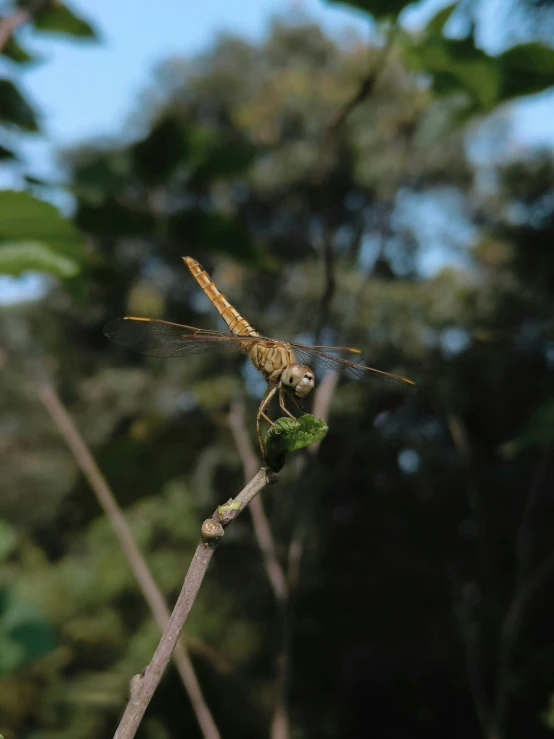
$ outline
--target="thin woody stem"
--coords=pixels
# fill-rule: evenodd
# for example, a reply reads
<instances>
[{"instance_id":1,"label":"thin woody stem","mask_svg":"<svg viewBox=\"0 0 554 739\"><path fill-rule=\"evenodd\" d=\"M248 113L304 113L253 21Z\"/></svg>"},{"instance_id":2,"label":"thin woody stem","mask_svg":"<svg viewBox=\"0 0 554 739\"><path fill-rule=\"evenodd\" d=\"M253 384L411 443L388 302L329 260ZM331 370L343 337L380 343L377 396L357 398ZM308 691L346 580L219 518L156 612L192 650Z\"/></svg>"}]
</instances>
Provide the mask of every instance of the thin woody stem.
<instances>
[{"instance_id":1,"label":"thin woody stem","mask_svg":"<svg viewBox=\"0 0 554 739\"><path fill-rule=\"evenodd\" d=\"M170 613L166 603L138 547L127 522L113 494L85 442L51 384L43 381L38 392L41 401L49 413L72 453L76 462L87 479L102 509L111 523L124 554L156 622L162 633L169 620ZM175 664L191 703L203 735L207 739L219 739L220 735L204 697L187 650L184 643L176 644L174 656Z\"/></svg>"},{"instance_id":2,"label":"thin woody stem","mask_svg":"<svg viewBox=\"0 0 554 739\"><path fill-rule=\"evenodd\" d=\"M223 528L233 522L263 488L277 478L267 469L262 467L238 495L235 499L216 509L211 518L206 520L202 527L202 539L196 550L186 575L179 597L149 666L134 681L131 697L113 739L133 739L148 706L166 668L197 595L216 547L224 533Z\"/></svg>"},{"instance_id":3,"label":"thin woody stem","mask_svg":"<svg viewBox=\"0 0 554 739\"><path fill-rule=\"evenodd\" d=\"M278 560L275 542L263 505L262 500L259 496L253 499L249 509L252 519L255 537L262 555L264 567L271 586L278 603L286 598L287 590L286 578L282 567ZM236 400L232 405L228 421L243 467L245 480L250 479L254 474L258 466L258 461L247 431L244 418L244 404L242 400Z\"/></svg>"}]
</instances>

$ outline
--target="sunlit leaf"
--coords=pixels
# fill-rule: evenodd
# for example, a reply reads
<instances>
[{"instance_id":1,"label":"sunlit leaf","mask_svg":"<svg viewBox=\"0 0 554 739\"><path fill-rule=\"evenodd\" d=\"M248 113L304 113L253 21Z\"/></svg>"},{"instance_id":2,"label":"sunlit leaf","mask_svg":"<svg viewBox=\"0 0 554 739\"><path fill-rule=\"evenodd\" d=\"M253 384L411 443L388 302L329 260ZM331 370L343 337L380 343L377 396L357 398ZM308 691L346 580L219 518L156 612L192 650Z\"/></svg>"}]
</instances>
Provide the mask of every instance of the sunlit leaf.
<instances>
[{"instance_id":1,"label":"sunlit leaf","mask_svg":"<svg viewBox=\"0 0 554 739\"><path fill-rule=\"evenodd\" d=\"M52 250L48 245L38 242L20 242L15 244L6 244L0 243L0 274L19 275L23 272L29 270L45 272L61 278L76 276L80 269L80 264Z\"/></svg>"},{"instance_id":2,"label":"sunlit leaf","mask_svg":"<svg viewBox=\"0 0 554 739\"><path fill-rule=\"evenodd\" d=\"M409 65L432 76L433 88L438 95L448 95L464 92L470 96L482 110L488 110L498 103L500 82L498 66L495 59L476 47L472 37L461 39L448 39L440 35L426 36L417 43L408 41L404 48L404 57Z\"/></svg>"},{"instance_id":3,"label":"sunlit leaf","mask_svg":"<svg viewBox=\"0 0 554 739\"><path fill-rule=\"evenodd\" d=\"M83 237L71 221L64 218L52 204L39 200L24 192L5 191L0 193L0 248L7 244L11 250L19 243L25 244L28 254L37 249L36 245L42 244L59 257L77 264L81 263L85 257Z\"/></svg>"},{"instance_id":4,"label":"sunlit leaf","mask_svg":"<svg viewBox=\"0 0 554 739\"><path fill-rule=\"evenodd\" d=\"M323 439L328 431L328 426L324 421L310 414L304 414L299 419L294 419L287 417L282 417L277 420L274 425L270 427L267 438L268 443L272 443L283 446L287 451L293 451L303 448Z\"/></svg>"}]
</instances>

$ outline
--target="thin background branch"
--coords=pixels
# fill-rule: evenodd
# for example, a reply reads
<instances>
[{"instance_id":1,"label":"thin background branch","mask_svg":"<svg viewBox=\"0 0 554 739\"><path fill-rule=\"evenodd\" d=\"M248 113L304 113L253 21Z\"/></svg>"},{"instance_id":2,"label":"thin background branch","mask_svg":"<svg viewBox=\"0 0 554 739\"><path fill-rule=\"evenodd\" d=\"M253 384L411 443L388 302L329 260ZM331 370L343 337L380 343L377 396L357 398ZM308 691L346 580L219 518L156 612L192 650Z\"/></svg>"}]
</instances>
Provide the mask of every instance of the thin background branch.
<instances>
[{"instance_id":1,"label":"thin background branch","mask_svg":"<svg viewBox=\"0 0 554 739\"><path fill-rule=\"evenodd\" d=\"M52 0L45 0L33 3L29 3L28 7L16 10L12 15L0 19L0 53L3 49L11 38L14 32L21 26L30 21L35 14L50 4Z\"/></svg>"},{"instance_id":2,"label":"thin background branch","mask_svg":"<svg viewBox=\"0 0 554 739\"><path fill-rule=\"evenodd\" d=\"M385 67L394 39L396 27L388 29L383 47L375 62L363 78L354 94L337 112L328 125L324 134L318 158L318 165L315 172L315 182L320 188L322 211L325 212L326 170L334 140L354 110L367 100L374 90L380 75ZM329 318L332 303L336 289L336 276L335 254L333 248L333 232L327 223L324 229L323 238L323 259L325 274L325 287L321 298L315 334L317 343L319 343L321 333ZM372 51L374 47L370 44L368 48Z\"/></svg>"},{"instance_id":3,"label":"thin background branch","mask_svg":"<svg viewBox=\"0 0 554 739\"><path fill-rule=\"evenodd\" d=\"M126 520L107 482L97 465L91 453L57 394L51 383L44 382L39 386L38 395L67 444L76 462L88 481L101 507L112 525L123 552L155 620L162 633L170 620L170 613L166 603L136 543ZM175 664L191 703L203 735L207 739L219 739L220 735L204 697L187 650L181 641L175 645L174 659Z\"/></svg>"},{"instance_id":4,"label":"thin background branch","mask_svg":"<svg viewBox=\"0 0 554 739\"><path fill-rule=\"evenodd\" d=\"M258 496L252 500L249 509L252 519L255 537L262 555L264 567L269 581L277 601L281 604L286 598L288 589L285 574L278 558L274 539L269 522L264 509L261 497ZM243 399L233 401L228 419L228 424L233 436L243 466L245 481L252 478L259 464L250 438L247 430L244 415L245 410Z\"/></svg>"},{"instance_id":5,"label":"thin background branch","mask_svg":"<svg viewBox=\"0 0 554 739\"><path fill-rule=\"evenodd\" d=\"M217 509L210 519L206 520L202 526L202 539L197 548L187 572L179 597L156 650L150 663L141 674L133 679L131 697L113 739L132 739L136 733L146 710L168 663L197 595L216 547L224 533L223 527L231 524L265 486L278 478L263 466L234 500Z\"/></svg>"},{"instance_id":6,"label":"thin background branch","mask_svg":"<svg viewBox=\"0 0 554 739\"><path fill-rule=\"evenodd\" d=\"M286 574L287 598L283 604L281 649L277 659L276 700L270 735L272 739L289 739L291 733L287 705L288 686L291 673L291 641L293 625L293 598L299 580L306 530L307 510L304 515L297 516L297 524L289 543ZM386 42L376 62L362 80L356 92L343 106L331 120L324 135L318 160L319 164L315 174L315 182L320 185L323 202L325 190L325 171L333 141L353 111L370 96L386 63L394 37L394 28L387 35ZM315 334L317 343L323 329L328 321L336 288L336 267L332 231L327 225L324 230L323 256L325 272L325 285L320 304ZM316 417L327 420L330 404L339 379L338 373L329 371L315 392L313 412ZM296 470L298 477L303 473L309 457L313 459L319 450L320 442L312 445L299 461ZM360 234L356 233L356 239L360 238Z\"/></svg>"}]
</instances>

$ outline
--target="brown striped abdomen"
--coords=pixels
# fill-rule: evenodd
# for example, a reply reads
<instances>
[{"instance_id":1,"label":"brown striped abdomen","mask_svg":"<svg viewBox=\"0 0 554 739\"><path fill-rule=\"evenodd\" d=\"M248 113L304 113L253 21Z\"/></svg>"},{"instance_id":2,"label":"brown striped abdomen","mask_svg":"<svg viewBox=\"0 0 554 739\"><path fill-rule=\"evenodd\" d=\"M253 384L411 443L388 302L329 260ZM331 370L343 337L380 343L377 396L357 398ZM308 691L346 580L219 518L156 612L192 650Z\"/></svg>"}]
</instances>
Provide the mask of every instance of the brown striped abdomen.
<instances>
[{"instance_id":1,"label":"brown striped abdomen","mask_svg":"<svg viewBox=\"0 0 554 739\"><path fill-rule=\"evenodd\" d=\"M238 312L230 303L217 287L208 274L197 261L189 257L183 257L183 260L198 283L228 326L230 331L236 335L243 336L257 336L259 335L255 330Z\"/></svg>"}]
</instances>

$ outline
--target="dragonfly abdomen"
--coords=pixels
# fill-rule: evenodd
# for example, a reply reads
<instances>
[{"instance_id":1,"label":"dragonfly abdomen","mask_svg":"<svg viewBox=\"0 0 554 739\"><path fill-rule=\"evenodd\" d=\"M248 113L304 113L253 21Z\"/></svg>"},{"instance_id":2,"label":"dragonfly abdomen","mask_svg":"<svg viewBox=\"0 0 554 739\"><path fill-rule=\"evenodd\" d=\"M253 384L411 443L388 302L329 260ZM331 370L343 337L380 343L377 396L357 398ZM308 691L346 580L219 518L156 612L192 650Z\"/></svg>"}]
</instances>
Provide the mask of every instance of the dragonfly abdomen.
<instances>
[{"instance_id":1,"label":"dragonfly abdomen","mask_svg":"<svg viewBox=\"0 0 554 739\"><path fill-rule=\"evenodd\" d=\"M259 335L255 330L239 313L230 303L217 287L208 274L197 261L189 257L183 257L183 260L198 283L228 326L230 331L236 335L243 336L257 336Z\"/></svg>"}]
</instances>

